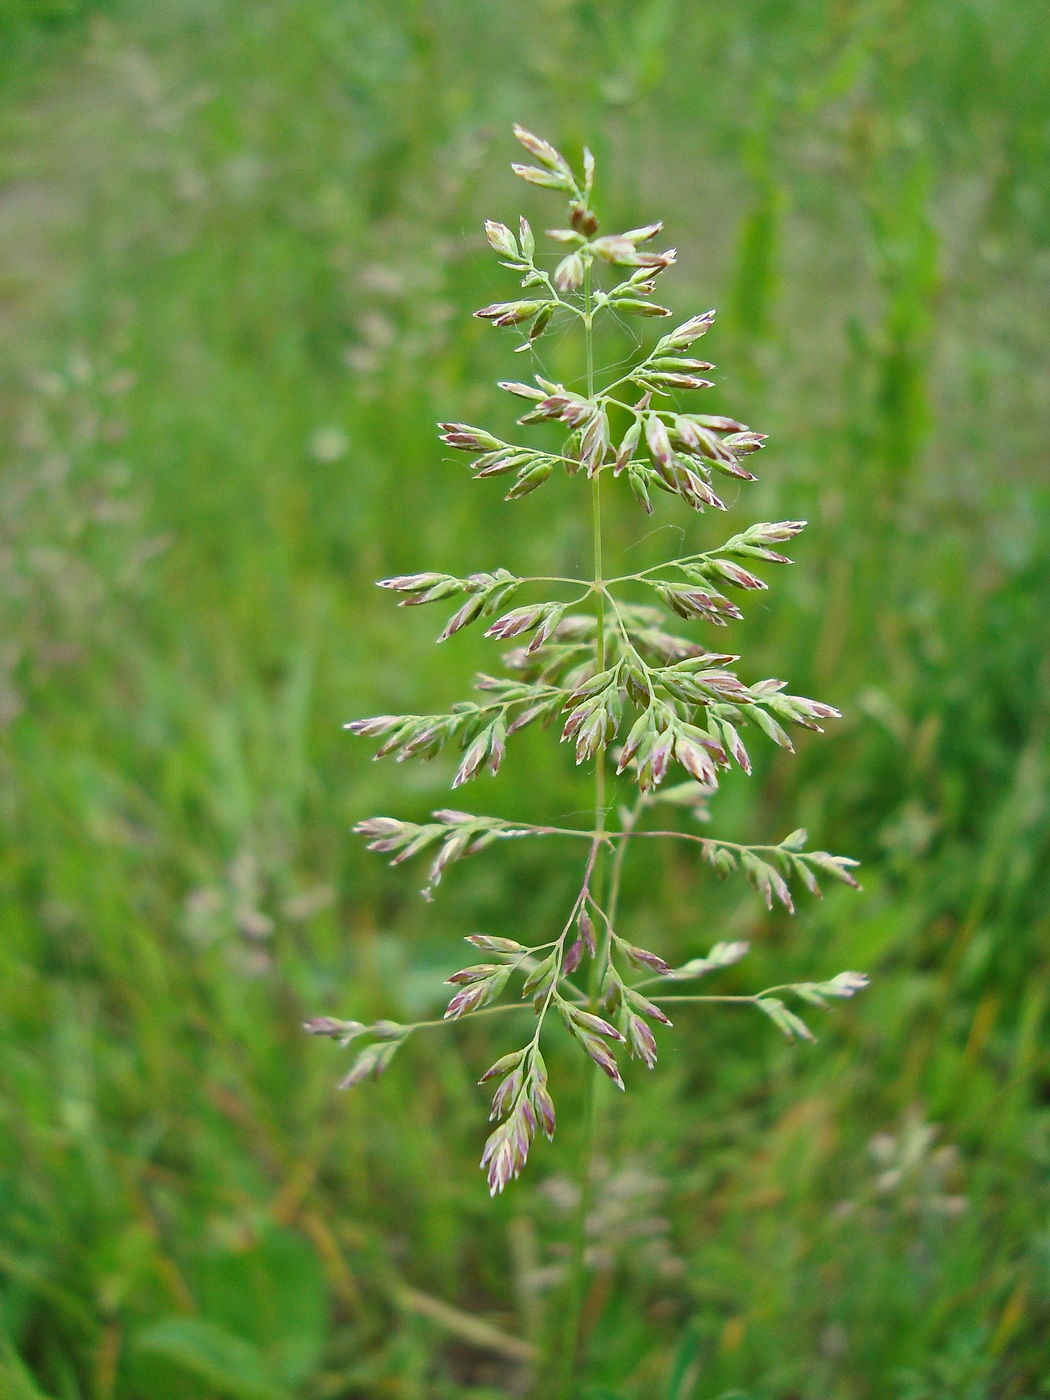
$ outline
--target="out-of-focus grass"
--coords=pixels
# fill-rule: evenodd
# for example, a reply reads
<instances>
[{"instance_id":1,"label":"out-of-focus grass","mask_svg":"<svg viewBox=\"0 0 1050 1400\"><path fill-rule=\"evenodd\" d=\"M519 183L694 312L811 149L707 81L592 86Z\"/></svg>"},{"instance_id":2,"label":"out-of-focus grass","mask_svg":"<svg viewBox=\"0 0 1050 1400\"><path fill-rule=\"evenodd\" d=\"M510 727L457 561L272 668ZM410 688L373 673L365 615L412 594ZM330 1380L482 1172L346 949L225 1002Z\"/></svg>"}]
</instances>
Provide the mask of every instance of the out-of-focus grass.
<instances>
[{"instance_id":1,"label":"out-of-focus grass","mask_svg":"<svg viewBox=\"0 0 1050 1400\"><path fill-rule=\"evenodd\" d=\"M407 1052L378 1084L338 1098L339 1054L300 1035L305 1013L412 1015L436 1004L464 932L543 928L562 906L574 870L558 850L498 852L454 872L431 908L346 836L352 819L384 809L410 816L442 801L447 769L374 769L338 728L352 714L454 700L487 652L473 637L431 650L432 619L393 613L369 580L401 568L571 565L585 538L571 482L508 507L438 450L433 420L504 413L490 388L510 352L466 313L505 283L481 250L480 217L546 208L506 174L511 118L599 152L610 224L661 215L683 252L675 308L718 306L719 401L774 435L739 515L809 517L796 568L738 632L755 674L779 674L847 711L835 734L726 787L715 813L724 831L779 835L797 825L865 862L865 892L768 919L745 888L714 885L681 855L631 868L625 897L633 930L678 956L729 934L755 940L739 985L866 967L875 985L812 1049L787 1050L769 1029L732 1016L681 1018L652 1078L633 1073L625 1101L602 1104L609 1207L590 1306L593 1346L581 1396L976 1400L1043 1393L1048 1306L1047 917L1050 566L1046 484L1050 77L1041 11L1024 3L542 4L533 6L266 0L124 6L64 36L37 28L3 74L0 381L6 428L0 556L2 765L0 1318L15 1351L0 1354L3 1393L77 1400L514 1395L521 1368L418 1294L525 1337L542 1325L544 1271L557 1264L579 1065L553 1055L564 1128L517 1188L490 1205L476 1163L485 1110L473 1083L491 1043L467 1027ZM504 775L469 798L483 810L551 815L582 805L582 790L557 747L527 740ZM612 529L631 560L657 555L681 520L661 514L654 534L626 502ZM728 527L708 517L686 528L703 541Z\"/></svg>"}]
</instances>

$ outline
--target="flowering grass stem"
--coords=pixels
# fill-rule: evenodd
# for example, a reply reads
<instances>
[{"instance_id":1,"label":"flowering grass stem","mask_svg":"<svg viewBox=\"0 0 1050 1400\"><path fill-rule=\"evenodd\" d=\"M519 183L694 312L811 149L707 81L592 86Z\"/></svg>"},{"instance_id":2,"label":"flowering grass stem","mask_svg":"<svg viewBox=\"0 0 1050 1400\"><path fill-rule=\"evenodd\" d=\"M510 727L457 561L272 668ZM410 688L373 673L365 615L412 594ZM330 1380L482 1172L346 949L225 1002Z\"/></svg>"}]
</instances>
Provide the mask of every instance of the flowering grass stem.
<instances>
[{"instance_id":1,"label":"flowering grass stem","mask_svg":"<svg viewBox=\"0 0 1050 1400\"><path fill-rule=\"evenodd\" d=\"M672 312L651 300L658 277L676 263L676 251L650 251L660 223L601 236L592 201L596 162L585 150L581 178L551 144L517 126L514 134L536 164L512 166L522 180L567 196L567 226L547 231L564 249L552 273L537 264L536 238L528 221L485 223L486 237L503 264L519 276L521 291L474 313L496 327L514 328L525 352L569 311L582 332L585 374L575 388L543 378L499 381L501 389L528 404L517 425L562 423L563 440L555 452L508 440L466 422L442 423L441 441L470 455L475 479L512 478L506 498L514 501L542 487L558 469L590 486L592 578L520 577L502 567L461 577L433 570L381 579L403 607L456 600L439 642L480 620L488 638L513 645L503 655L504 675L481 673L474 682L483 700L461 700L444 714L379 715L350 722L351 732L381 741L376 757L429 759L458 747L453 789L501 768L510 738L534 723L558 724L579 765L593 766L593 824L590 831L530 824L443 807L422 823L377 815L355 829L396 864L429 850L428 900L450 866L504 839L561 835L590 843L582 880L558 937L529 946L514 938L473 932L465 939L487 959L459 969L447 981L455 989L443 1017L409 1026L315 1018L305 1029L357 1048L343 1088L380 1075L414 1030L531 1007L536 1025L525 1043L500 1055L479 1081L497 1080L481 1163L494 1196L520 1175L538 1133L554 1138L556 1117L541 1040L557 1021L588 1059L577 1159L578 1200L558 1321L551 1317L551 1346L536 1372L541 1400L577 1397L586 1338L587 1249L601 1121L601 1075L624 1090L620 1052L653 1069L659 1052L655 1032L671 1025L660 1003L739 1002L756 1006L789 1040L814 1037L777 991L817 1008L859 990L867 980L857 972L746 996L642 995L641 986L688 981L729 966L747 951L742 942L724 942L674 970L658 952L632 944L618 928L621 882L634 836L693 841L720 876L742 871L771 908L774 900L792 909L791 880L818 894L818 873L852 884L851 859L805 849L806 833L798 829L776 846L747 846L678 830L639 831L644 812L659 802L698 813L717 789L720 770L752 767L740 730L752 728L789 750L788 724L815 730L838 712L821 702L784 693L784 681L745 682L731 669L741 658L709 648L673 621L724 627L744 614L723 590L765 590L754 568L790 562L774 548L803 529L802 521L756 522L717 548L611 579L607 578L602 513L615 492L653 514L653 493L665 492L696 513L726 508L711 486L718 476L755 480L743 463L766 439L734 419L674 407L679 393L712 388L689 348L711 328L714 312L694 315L664 334L623 373L595 368L595 321L601 315L665 318ZM609 758L637 796L616 830L609 830ZM521 588L549 584L547 597L512 605ZM620 589L631 583L647 591L644 605L626 600ZM676 762L687 779L662 788ZM520 1000L499 999L520 978ZM612 436L624 416L630 422L618 444Z\"/></svg>"},{"instance_id":2,"label":"flowering grass stem","mask_svg":"<svg viewBox=\"0 0 1050 1400\"><path fill-rule=\"evenodd\" d=\"M578 1201L574 1222L558 1377L558 1399L570 1397L581 1343L581 1327L586 1288L586 1246L587 1224L592 1205L594 1160L596 1148L599 1081L603 1071L594 1062L585 1081L584 1108L577 1167ZM606 667L605 610L606 594L603 584L602 476L596 472L591 485L593 568L593 588L596 600L597 664L600 671ZM593 310L590 264L584 273L584 339L588 399L594 396ZM606 781L604 749L595 758L595 850L606 843ZM596 1004L600 986L600 959L593 960L591 972L590 1000ZM600 885L602 871L599 862L595 880ZM603 951L608 945L608 934L603 935Z\"/></svg>"}]
</instances>

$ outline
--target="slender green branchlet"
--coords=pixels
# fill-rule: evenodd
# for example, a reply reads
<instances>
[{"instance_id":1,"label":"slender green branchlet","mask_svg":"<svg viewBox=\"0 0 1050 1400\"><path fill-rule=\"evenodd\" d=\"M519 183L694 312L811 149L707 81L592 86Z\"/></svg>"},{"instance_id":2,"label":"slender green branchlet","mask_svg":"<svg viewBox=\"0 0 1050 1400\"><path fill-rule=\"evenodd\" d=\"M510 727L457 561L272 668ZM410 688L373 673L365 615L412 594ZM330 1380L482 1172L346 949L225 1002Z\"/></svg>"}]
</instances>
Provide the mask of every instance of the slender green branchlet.
<instances>
[{"instance_id":1,"label":"slender green branchlet","mask_svg":"<svg viewBox=\"0 0 1050 1400\"><path fill-rule=\"evenodd\" d=\"M512 166L519 177L568 198L566 225L547 232L562 248L551 270L540 264L530 223L485 225L488 241L521 290L474 313L494 326L513 328L527 353L540 337L562 330L581 337L585 372L580 383L565 384L542 377L502 381L499 388L527 404L518 425L559 424L564 436L555 452L460 422L441 424L443 443L470 455L476 478L506 477L508 501L531 494L559 470L587 483L594 550L591 578L521 577L502 568L461 577L432 571L383 579L403 607L446 601L454 607L439 640L480 620L488 637L505 644L502 673L478 676L475 696L442 714L378 716L349 723L352 733L381 740L377 756L429 758L447 749L459 752L453 788L502 765L510 738L528 725L556 723L579 763L594 769L594 823L581 830L535 825L447 808L422 825L384 816L362 821L356 830L397 864L426 851L428 898L449 865L501 840L542 838L578 840L583 864L577 894L544 944L479 934L467 938L482 959L449 978L454 989L442 1022L363 1024L320 1016L306 1029L356 1047L344 1087L381 1072L412 1033L442 1024L531 1008L531 1026L481 1077L495 1083L491 1131L481 1158L493 1195L521 1173L537 1131L554 1137L555 1109L542 1046L551 1027L559 1023L597 1068L622 1090L621 1056L657 1063L656 1027L671 1027L666 1007L725 1002L760 1010L788 1039L814 1037L790 1003L817 1006L852 995L867 983L859 972L737 996L695 995L688 986L740 960L748 945L725 941L677 968L621 933L618 890L629 844L639 838L688 840L721 876L742 870L766 902L792 908L793 881L817 895L820 875L854 885L851 859L807 849L806 832L798 829L775 846L748 846L646 823L657 805L668 814L704 810L725 769L752 770L745 737L754 731L790 750L790 725L816 730L838 713L827 704L787 693L781 680L745 681L736 671L737 656L699 641L697 623L723 628L743 615L733 597L768 587L759 570L789 562L779 549L803 529L804 521L757 523L714 548L632 574L607 571L601 514L606 495L623 490L650 514L654 491L666 492L695 512L724 509L716 479L755 480L748 464L766 438L735 419L680 406L682 397L710 388L709 365L692 350L709 329L715 313L693 315L660 336L624 370L604 376L595 370L595 344L602 320L627 316L666 322L672 313L654 299L659 278L675 264L675 250L650 251L660 223L605 236L593 209L594 159L585 151L582 179L550 143L514 128L533 163ZM609 783L614 773L636 789L636 799L610 824Z\"/></svg>"}]
</instances>

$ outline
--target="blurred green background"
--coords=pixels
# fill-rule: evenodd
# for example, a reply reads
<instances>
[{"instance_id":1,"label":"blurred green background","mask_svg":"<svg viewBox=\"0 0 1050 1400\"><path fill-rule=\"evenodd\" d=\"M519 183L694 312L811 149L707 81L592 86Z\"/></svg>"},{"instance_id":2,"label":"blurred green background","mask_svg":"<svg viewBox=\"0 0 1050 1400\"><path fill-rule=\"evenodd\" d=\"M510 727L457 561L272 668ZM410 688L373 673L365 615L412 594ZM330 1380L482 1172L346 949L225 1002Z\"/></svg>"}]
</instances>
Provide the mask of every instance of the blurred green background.
<instances>
[{"instance_id":1,"label":"blurred green background","mask_svg":"<svg viewBox=\"0 0 1050 1400\"><path fill-rule=\"evenodd\" d=\"M494 654L470 632L436 652L433 611L397 613L371 579L416 568L563 571L583 555L588 524L572 482L507 506L436 443L435 418L510 423L491 381L523 366L469 311L514 285L483 246L481 218L553 220L555 202L509 176L514 118L577 154L585 140L598 154L606 228L662 217L683 258L666 287L676 311L721 310L703 350L719 363L717 406L772 434L760 477L725 520L614 508L613 546L628 562L717 541L749 519L809 518L795 565L734 632L747 676L778 675L846 712L831 734L728 782L714 809L721 834L773 840L804 824L817 844L864 859L864 888L770 917L742 881L718 885L686 853L649 850L627 872L626 931L679 958L731 935L755 944L727 989L866 968L872 991L820 1020L821 1044L793 1049L743 1015L681 1015L654 1075L632 1069L626 1097L603 1099L589 1359L577 1393L592 1400L985 1400L1050 1394L1050 1059L1047 1052L1050 823L1050 355L1050 25L1037 0L542 0L515 6L467 0L5 0L0 6L0 824L0 1393L15 1400L483 1400L522 1394L521 1340L538 1337L563 1255L582 1071L577 1054L551 1049L560 1139L536 1149L525 1180L491 1204L477 1162L487 1103L472 1083L507 1036L469 1028L414 1041L379 1083L337 1095L346 1054L299 1031L307 1014L412 1017L436 1007L467 932L547 929L574 890L574 853L511 843L451 872L432 907L347 833L376 811L413 818L444 802L450 766L379 766L339 725L363 713L443 707ZM474 809L551 820L585 805L587 788L543 733L463 796ZM571 345L552 361L563 375L579 370Z\"/></svg>"}]
</instances>

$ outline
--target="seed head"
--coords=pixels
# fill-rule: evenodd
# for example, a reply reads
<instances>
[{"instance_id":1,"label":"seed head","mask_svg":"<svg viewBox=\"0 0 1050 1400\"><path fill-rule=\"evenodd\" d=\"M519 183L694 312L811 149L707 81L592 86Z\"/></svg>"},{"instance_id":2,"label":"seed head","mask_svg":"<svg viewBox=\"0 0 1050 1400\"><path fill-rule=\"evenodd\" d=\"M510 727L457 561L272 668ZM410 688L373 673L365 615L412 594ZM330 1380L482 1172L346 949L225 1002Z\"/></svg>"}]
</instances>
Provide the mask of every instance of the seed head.
<instances>
[{"instance_id":1,"label":"seed head","mask_svg":"<svg viewBox=\"0 0 1050 1400\"><path fill-rule=\"evenodd\" d=\"M789 694L784 680L741 681L734 654L709 649L688 635L696 622L723 627L743 614L723 589L751 594L768 588L759 566L790 562L773 547L797 535L804 521L755 523L720 545L623 578L521 578L502 568L460 576L436 572L398 574L379 581L405 607L450 600L442 641L480 620L487 640L505 645L502 672L476 676L476 695L439 714L379 715L349 722L350 732L380 740L376 757L421 758L456 754L453 789L504 762L510 737L531 724L558 722L578 764L605 764L607 751L642 797L639 812L659 802L677 819L705 820L722 769L753 766L740 732L747 726L790 752L792 725L816 731L839 712L822 701ZM652 515L654 487L695 512L727 509L712 485L716 473L742 483L756 479L743 463L766 445L765 435L730 416L693 412L689 397L711 388L711 363L687 353L715 320L710 311L686 319L623 365L562 384L536 374L500 380L500 388L526 404L511 442L465 422L441 423L441 442L469 457L473 478L507 477L507 500L528 496L557 473L594 480L608 472L608 489L626 495L621 477L644 511ZM490 1132L481 1159L493 1196L521 1173L539 1130L553 1138L556 1120L540 1043L552 1011L587 1057L623 1090L616 1046L652 1069L658 1057L654 1026L671 1024L660 1005L641 990L659 979L687 980L714 974L738 961L748 945L728 940L673 971L661 956L618 935L593 883L598 845L625 841L633 816L622 825L567 833L590 839L590 856L566 923L536 946L480 932L465 939L485 959L452 972L445 1020L473 1017L505 993L533 1006L537 1020L524 1045L498 1056L479 1080L493 1085ZM551 143L518 125L514 134L532 162L511 167L527 183L560 193L568 208L548 234L560 248L551 274L536 264L536 241L528 221L484 223L487 241L521 288L473 313L496 327L517 328L515 352L528 351L546 332L628 316L657 320L673 313L652 300L658 278L676 264L676 248L653 249L660 222L602 235L593 206L594 157L585 147L581 178ZM371 849L399 864L426 853L429 894L449 866L501 840L561 832L448 807L416 822L376 815L354 827ZM745 875L765 903L792 909L792 883L818 895L821 876L855 886L853 859L808 849L801 828L774 846L749 847L698 836L690 848L722 876ZM305 1031L345 1046L359 1039L343 1088L380 1074L418 1026L324 1018L306 1021ZM740 996L792 1040L815 1038L791 1004L825 1007L866 987L866 974L845 971L827 981L780 985L781 996ZM603 927L600 986L590 998L572 978L586 957L598 958L597 918ZM539 444L527 440L533 425L543 425ZM673 763L683 771L662 791Z\"/></svg>"}]
</instances>

